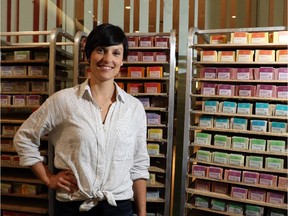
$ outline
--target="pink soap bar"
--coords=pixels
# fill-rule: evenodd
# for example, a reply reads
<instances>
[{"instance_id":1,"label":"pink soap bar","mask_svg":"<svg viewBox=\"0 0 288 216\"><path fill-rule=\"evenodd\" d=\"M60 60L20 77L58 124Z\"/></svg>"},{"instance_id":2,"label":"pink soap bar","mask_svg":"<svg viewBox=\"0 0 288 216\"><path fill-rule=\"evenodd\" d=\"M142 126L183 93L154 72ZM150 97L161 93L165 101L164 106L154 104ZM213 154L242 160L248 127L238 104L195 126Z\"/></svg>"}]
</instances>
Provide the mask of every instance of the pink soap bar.
<instances>
[{"instance_id":1,"label":"pink soap bar","mask_svg":"<svg viewBox=\"0 0 288 216\"><path fill-rule=\"evenodd\" d=\"M278 192L267 192L267 198L266 202L273 204L283 204L284 202L284 197L285 197L284 193Z\"/></svg>"},{"instance_id":2,"label":"pink soap bar","mask_svg":"<svg viewBox=\"0 0 288 216\"><path fill-rule=\"evenodd\" d=\"M265 190L257 189L250 188L248 192L248 199L254 200L256 201L265 202L266 200L266 192Z\"/></svg>"},{"instance_id":3,"label":"pink soap bar","mask_svg":"<svg viewBox=\"0 0 288 216\"><path fill-rule=\"evenodd\" d=\"M207 168L206 166L198 165L193 165L192 168L192 175L196 177L205 177L207 172Z\"/></svg>"},{"instance_id":4,"label":"pink soap bar","mask_svg":"<svg viewBox=\"0 0 288 216\"><path fill-rule=\"evenodd\" d=\"M217 167L208 167L207 173L208 171L208 177L211 178L221 180L223 177L223 168Z\"/></svg>"},{"instance_id":5,"label":"pink soap bar","mask_svg":"<svg viewBox=\"0 0 288 216\"><path fill-rule=\"evenodd\" d=\"M288 86L277 86L277 98L287 98L288 96Z\"/></svg>"},{"instance_id":6,"label":"pink soap bar","mask_svg":"<svg viewBox=\"0 0 288 216\"><path fill-rule=\"evenodd\" d=\"M216 77L216 68L210 68L206 67L208 68L202 68L200 71L200 78L215 79Z\"/></svg>"},{"instance_id":7,"label":"pink soap bar","mask_svg":"<svg viewBox=\"0 0 288 216\"><path fill-rule=\"evenodd\" d=\"M288 188L288 178L286 177L279 176L278 181L278 187L281 188Z\"/></svg>"},{"instance_id":8,"label":"pink soap bar","mask_svg":"<svg viewBox=\"0 0 288 216\"><path fill-rule=\"evenodd\" d=\"M204 180L196 179L195 188L195 189L203 191L210 191L211 183L212 182Z\"/></svg>"},{"instance_id":9,"label":"pink soap bar","mask_svg":"<svg viewBox=\"0 0 288 216\"><path fill-rule=\"evenodd\" d=\"M168 59L168 57L166 53L164 52L155 52L155 61L160 62L166 62Z\"/></svg>"},{"instance_id":10,"label":"pink soap bar","mask_svg":"<svg viewBox=\"0 0 288 216\"><path fill-rule=\"evenodd\" d=\"M230 181L237 182L241 182L241 171L235 170L225 170L224 179Z\"/></svg>"},{"instance_id":11,"label":"pink soap bar","mask_svg":"<svg viewBox=\"0 0 288 216\"><path fill-rule=\"evenodd\" d=\"M254 97L256 94L256 86L250 85L238 85L240 86L236 86L236 92L238 96L249 97Z\"/></svg>"},{"instance_id":12,"label":"pink soap bar","mask_svg":"<svg viewBox=\"0 0 288 216\"><path fill-rule=\"evenodd\" d=\"M228 184L220 182L212 182L211 189L212 192L224 194L228 194Z\"/></svg>"},{"instance_id":13,"label":"pink soap bar","mask_svg":"<svg viewBox=\"0 0 288 216\"><path fill-rule=\"evenodd\" d=\"M243 183L254 184L258 184L259 180L259 173L255 172L245 171L243 171L242 179Z\"/></svg>"},{"instance_id":14,"label":"pink soap bar","mask_svg":"<svg viewBox=\"0 0 288 216\"><path fill-rule=\"evenodd\" d=\"M234 68L217 68L217 78L220 79L235 79L236 75L236 73Z\"/></svg>"},{"instance_id":15,"label":"pink soap bar","mask_svg":"<svg viewBox=\"0 0 288 216\"><path fill-rule=\"evenodd\" d=\"M251 80L255 79L253 77L253 68L237 68L236 71L236 78L239 80Z\"/></svg>"},{"instance_id":16,"label":"pink soap bar","mask_svg":"<svg viewBox=\"0 0 288 216\"><path fill-rule=\"evenodd\" d=\"M218 90L217 94L219 95L226 96L234 96L235 94L235 85L223 84L219 84L218 86Z\"/></svg>"},{"instance_id":17,"label":"pink soap bar","mask_svg":"<svg viewBox=\"0 0 288 216\"><path fill-rule=\"evenodd\" d=\"M259 97L269 98L272 97L276 97L276 86L274 85L266 85L260 84L258 85L257 86L257 94L255 94Z\"/></svg>"},{"instance_id":18,"label":"pink soap bar","mask_svg":"<svg viewBox=\"0 0 288 216\"><path fill-rule=\"evenodd\" d=\"M208 95L214 95L216 94L217 84L209 83L202 83L201 94Z\"/></svg>"},{"instance_id":19,"label":"pink soap bar","mask_svg":"<svg viewBox=\"0 0 288 216\"><path fill-rule=\"evenodd\" d=\"M277 177L278 176L269 174L261 173L260 172L259 179L259 184L264 185L276 187L277 185Z\"/></svg>"},{"instance_id":20,"label":"pink soap bar","mask_svg":"<svg viewBox=\"0 0 288 216\"><path fill-rule=\"evenodd\" d=\"M142 52L142 61L145 62L154 62L155 60L155 56L154 52Z\"/></svg>"},{"instance_id":21,"label":"pink soap bar","mask_svg":"<svg viewBox=\"0 0 288 216\"><path fill-rule=\"evenodd\" d=\"M130 52L129 52L127 57L127 61L130 62L135 62L140 61L141 57L141 52L136 52L138 51L132 52L134 51Z\"/></svg>"},{"instance_id":22,"label":"pink soap bar","mask_svg":"<svg viewBox=\"0 0 288 216\"><path fill-rule=\"evenodd\" d=\"M288 80L288 69L287 67L283 68L285 67L276 69L277 72L276 73L277 76L275 77L279 80Z\"/></svg>"},{"instance_id":23,"label":"pink soap bar","mask_svg":"<svg viewBox=\"0 0 288 216\"><path fill-rule=\"evenodd\" d=\"M236 187L232 187L231 190L231 197L234 198L243 199L247 199L248 189L244 188Z\"/></svg>"},{"instance_id":24,"label":"pink soap bar","mask_svg":"<svg viewBox=\"0 0 288 216\"><path fill-rule=\"evenodd\" d=\"M272 67L262 67L254 69L255 79L258 80L275 80L275 69Z\"/></svg>"}]
</instances>

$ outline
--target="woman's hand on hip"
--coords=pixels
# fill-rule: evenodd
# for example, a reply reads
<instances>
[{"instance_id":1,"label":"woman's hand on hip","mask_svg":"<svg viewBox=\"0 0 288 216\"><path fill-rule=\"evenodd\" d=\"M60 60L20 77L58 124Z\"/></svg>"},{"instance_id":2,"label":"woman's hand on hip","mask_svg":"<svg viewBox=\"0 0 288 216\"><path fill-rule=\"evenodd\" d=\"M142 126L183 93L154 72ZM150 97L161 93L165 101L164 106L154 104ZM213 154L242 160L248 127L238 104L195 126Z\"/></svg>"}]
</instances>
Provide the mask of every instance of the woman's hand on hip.
<instances>
[{"instance_id":1,"label":"woman's hand on hip","mask_svg":"<svg viewBox=\"0 0 288 216\"><path fill-rule=\"evenodd\" d=\"M70 170L65 170L61 171L55 175L51 175L49 179L51 179L50 180L47 186L50 188L55 189L62 189L68 192L73 193L73 192L78 190L77 181L72 171Z\"/></svg>"}]
</instances>

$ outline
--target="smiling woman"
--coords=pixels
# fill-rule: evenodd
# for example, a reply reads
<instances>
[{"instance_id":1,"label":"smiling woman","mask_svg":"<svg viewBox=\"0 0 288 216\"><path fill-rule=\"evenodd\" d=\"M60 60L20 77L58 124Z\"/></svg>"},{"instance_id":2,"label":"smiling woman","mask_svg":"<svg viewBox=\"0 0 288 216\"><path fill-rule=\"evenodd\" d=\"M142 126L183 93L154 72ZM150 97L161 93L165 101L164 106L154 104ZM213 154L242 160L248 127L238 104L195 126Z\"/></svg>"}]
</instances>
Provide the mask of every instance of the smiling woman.
<instances>
[{"instance_id":1,"label":"smiling woman","mask_svg":"<svg viewBox=\"0 0 288 216\"><path fill-rule=\"evenodd\" d=\"M147 150L146 135L147 128L145 111L141 102L120 88L114 81L114 77L119 71L122 64L128 53L128 43L125 35L120 27L109 24L101 24L93 29L87 38L85 50L91 69L91 77L83 83L56 93L47 99L40 108L36 111L22 124L14 138L14 144L20 156L21 165L30 166L39 179L43 181L50 189L56 189L55 215L68 216L88 216L92 215L105 216L133 216L131 199L134 198L139 216L146 216L146 181L149 177L148 169L149 165L149 158ZM43 133L49 133L50 144L55 147L55 152L54 164L59 172L54 174L44 165L42 159L37 157L39 153L39 141Z\"/></svg>"}]
</instances>

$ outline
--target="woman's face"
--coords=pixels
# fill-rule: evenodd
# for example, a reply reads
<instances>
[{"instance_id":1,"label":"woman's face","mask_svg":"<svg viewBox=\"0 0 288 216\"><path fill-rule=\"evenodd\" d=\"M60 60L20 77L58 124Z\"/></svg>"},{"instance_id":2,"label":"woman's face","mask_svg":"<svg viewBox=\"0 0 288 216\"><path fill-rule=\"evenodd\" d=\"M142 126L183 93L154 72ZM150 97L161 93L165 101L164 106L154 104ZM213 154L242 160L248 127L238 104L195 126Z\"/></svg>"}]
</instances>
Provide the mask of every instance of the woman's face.
<instances>
[{"instance_id":1,"label":"woman's face","mask_svg":"<svg viewBox=\"0 0 288 216\"><path fill-rule=\"evenodd\" d=\"M120 69L120 68L123 64L123 53L124 51L123 44L119 44L121 45L116 45L105 47L96 47L91 54L90 59L91 77L94 78L99 81L105 81L113 79L118 73Z\"/></svg>"}]
</instances>

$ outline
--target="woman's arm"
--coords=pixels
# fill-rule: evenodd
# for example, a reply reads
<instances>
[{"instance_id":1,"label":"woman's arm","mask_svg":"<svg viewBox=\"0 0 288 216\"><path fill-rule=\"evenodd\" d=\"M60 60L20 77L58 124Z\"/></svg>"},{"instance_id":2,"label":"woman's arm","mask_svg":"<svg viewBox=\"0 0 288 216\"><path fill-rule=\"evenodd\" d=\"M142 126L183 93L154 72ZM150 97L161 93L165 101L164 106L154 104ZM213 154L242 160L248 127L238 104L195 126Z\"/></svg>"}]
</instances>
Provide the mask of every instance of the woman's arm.
<instances>
[{"instance_id":1,"label":"woman's arm","mask_svg":"<svg viewBox=\"0 0 288 216\"><path fill-rule=\"evenodd\" d=\"M137 179L139 180L134 180L133 183L134 199L136 204L138 215L139 216L146 216L146 180L144 179Z\"/></svg>"}]
</instances>

